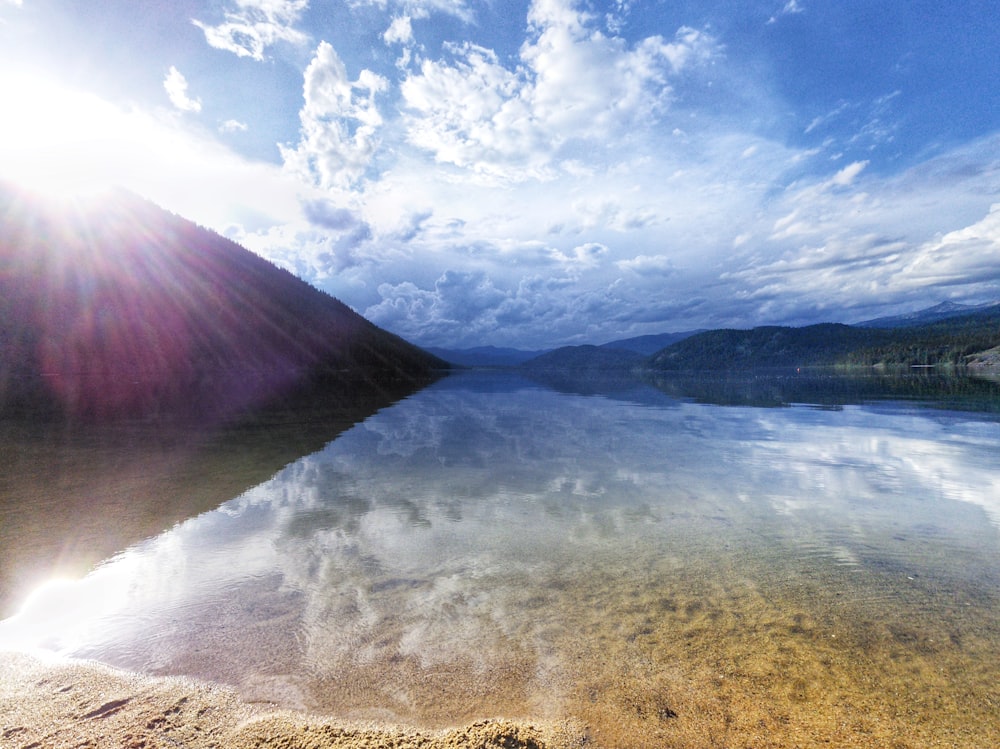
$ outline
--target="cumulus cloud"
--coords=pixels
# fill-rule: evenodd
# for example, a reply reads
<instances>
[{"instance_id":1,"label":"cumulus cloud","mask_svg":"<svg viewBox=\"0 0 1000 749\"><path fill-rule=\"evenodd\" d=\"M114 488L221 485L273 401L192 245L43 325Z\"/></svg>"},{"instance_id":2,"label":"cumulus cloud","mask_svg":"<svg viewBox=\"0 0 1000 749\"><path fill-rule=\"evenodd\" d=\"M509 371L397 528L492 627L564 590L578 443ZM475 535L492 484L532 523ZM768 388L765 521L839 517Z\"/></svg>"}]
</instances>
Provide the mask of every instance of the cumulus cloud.
<instances>
[{"instance_id":1,"label":"cumulus cloud","mask_svg":"<svg viewBox=\"0 0 1000 749\"><path fill-rule=\"evenodd\" d=\"M621 325L616 320L623 310L623 299L615 283L609 287L600 282L593 286L579 284L579 275L572 267L560 269L558 265L548 272L522 275L476 270L449 270L428 285L412 281L381 284L377 289L382 300L364 309L364 315L375 322L412 339L419 339L427 345L474 346L489 342L497 345L542 346L571 342L588 342L595 337L620 337L604 335L609 327L620 333ZM580 258L587 264L594 256L604 255L601 247L581 247L570 261Z\"/></svg>"},{"instance_id":2,"label":"cumulus cloud","mask_svg":"<svg viewBox=\"0 0 1000 749\"><path fill-rule=\"evenodd\" d=\"M597 268L609 251L605 245L597 242L589 242L573 248L568 254L557 250L553 252L553 257L570 271L575 272Z\"/></svg>"},{"instance_id":3,"label":"cumulus cloud","mask_svg":"<svg viewBox=\"0 0 1000 749\"><path fill-rule=\"evenodd\" d=\"M512 333L521 325L534 324L552 315L551 300L544 299L547 290L552 287L552 280L535 279L521 284L516 289L501 289L484 271L463 271L449 270L442 274L431 286L423 288L411 281L381 284L377 289L382 300L365 310L365 316L377 323L411 335L417 334L424 340L433 343L452 345L452 341L463 341L468 345L476 345L476 341L495 340L500 328Z\"/></svg>"},{"instance_id":4,"label":"cumulus cloud","mask_svg":"<svg viewBox=\"0 0 1000 749\"><path fill-rule=\"evenodd\" d=\"M509 181L552 178L562 159L571 159L583 148L591 148L651 122L668 107L671 91L670 79L697 62L705 62L719 53L718 45L709 35L690 28L681 28L672 41L652 35L631 46L618 36L607 36L594 26L592 17L566 0L538 0L531 5L528 16L530 37L520 50L520 62L513 70L503 65L493 51L470 43L448 45L449 59L424 61L401 85L410 142L430 152L436 160Z\"/></svg>"},{"instance_id":5,"label":"cumulus cloud","mask_svg":"<svg viewBox=\"0 0 1000 749\"><path fill-rule=\"evenodd\" d=\"M388 44L406 44L412 42L413 38L412 23L412 19L408 16L396 16L392 21L389 27L383 35L384 41Z\"/></svg>"},{"instance_id":6,"label":"cumulus cloud","mask_svg":"<svg viewBox=\"0 0 1000 749\"><path fill-rule=\"evenodd\" d=\"M481 325L481 319L487 311L494 310L507 294L494 286L493 281L483 271L463 272L449 270L438 278L432 289L421 289L409 281L396 284L381 284L378 290L384 301L366 311L375 319L395 319L399 322L427 325L438 331L447 330L453 331L469 325Z\"/></svg>"},{"instance_id":7,"label":"cumulus cloud","mask_svg":"<svg viewBox=\"0 0 1000 749\"><path fill-rule=\"evenodd\" d=\"M303 44L309 37L294 27L310 4L308 0L233 0L235 6L224 13L225 21L214 25L193 19L193 23L202 30L209 45L215 48L231 52L241 57L247 57L260 61L264 61L267 48L279 42Z\"/></svg>"},{"instance_id":8,"label":"cumulus cloud","mask_svg":"<svg viewBox=\"0 0 1000 749\"><path fill-rule=\"evenodd\" d=\"M183 74L178 71L176 67L171 66L163 83L166 92L172 104L178 109L182 111L196 113L201 111L201 100L188 96L188 84Z\"/></svg>"},{"instance_id":9,"label":"cumulus cloud","mask_svg":"<svg viewBox=\"0 0 1000 749\"><path fill-rule=\"evenodd\" d=\"M304 106L300 112L301 140L297 146L280 145L280 152L288 169L323 188L348 188L363 176L374 155L379 142L378 132L384 121L375 100L388 86L386 79L366 69L362 70L357 80L351 81L343 62L332 46L324 40L318 47L304 75Z\"/></svg>"}]
</instances>

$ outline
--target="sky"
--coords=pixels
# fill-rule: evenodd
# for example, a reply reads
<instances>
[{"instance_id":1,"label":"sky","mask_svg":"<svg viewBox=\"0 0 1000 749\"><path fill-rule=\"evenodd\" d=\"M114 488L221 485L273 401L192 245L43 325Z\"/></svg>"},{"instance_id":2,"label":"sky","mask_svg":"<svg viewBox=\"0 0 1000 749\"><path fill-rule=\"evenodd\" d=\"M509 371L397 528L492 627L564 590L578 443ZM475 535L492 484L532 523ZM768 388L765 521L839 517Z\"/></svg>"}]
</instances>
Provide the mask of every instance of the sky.
<instances>
[{"instance_id":1,"label":"sky","mask_svg":"<svg viewBox=\"0 0 1000 749\"><path fill-rule=\"evenodd\" d=\"M0 178L73 195L119 184L221 233L337 297L379 325L424 346L544 348L703 328L858 321L946 302L981 303L1000 299L1000 0L755 0L149 0L0 0Z\"/></svg>"}]
</instances>

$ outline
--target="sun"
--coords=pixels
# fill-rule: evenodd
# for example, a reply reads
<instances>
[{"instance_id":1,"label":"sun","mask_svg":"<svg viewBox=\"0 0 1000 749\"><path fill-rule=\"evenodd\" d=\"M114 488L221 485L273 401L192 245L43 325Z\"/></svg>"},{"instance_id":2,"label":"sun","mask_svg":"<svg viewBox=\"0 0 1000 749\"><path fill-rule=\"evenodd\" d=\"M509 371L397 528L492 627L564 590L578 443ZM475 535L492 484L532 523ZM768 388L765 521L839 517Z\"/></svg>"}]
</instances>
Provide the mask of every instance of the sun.
<instances>
[{"instance_id":1,"label":"sun","mask_svg":"<svg viewBox=\"0 0 1000 749\"><path fill-rule=\"evenodd\" d=\"M238 223L247 215L279 217L281 221L297 219L300 209L298 194L303 187L288 176L279 164L244 157L218 138L216 133L168 108L135 103L119 104L61 83L42 74L0 70L0 181L11 182L36 192L63 198L99 197L112 188L123 188L207 226L223 227Z\"/></svg>"},{"instance_id":2,"label":"sun","mask_svg":"<svg viewBox=\"0 0 1000 749\"><path fill-rule=\"evenodd\" d=\"M0 76L0 95L5 104L5 114L0 120L0 177L39 191L67 196L102 191L117 183L124 165L120 147L135 135L128 132L128 114L93 95L71 89L36 75L2 72Z\"/></svg>"}]
</instances>

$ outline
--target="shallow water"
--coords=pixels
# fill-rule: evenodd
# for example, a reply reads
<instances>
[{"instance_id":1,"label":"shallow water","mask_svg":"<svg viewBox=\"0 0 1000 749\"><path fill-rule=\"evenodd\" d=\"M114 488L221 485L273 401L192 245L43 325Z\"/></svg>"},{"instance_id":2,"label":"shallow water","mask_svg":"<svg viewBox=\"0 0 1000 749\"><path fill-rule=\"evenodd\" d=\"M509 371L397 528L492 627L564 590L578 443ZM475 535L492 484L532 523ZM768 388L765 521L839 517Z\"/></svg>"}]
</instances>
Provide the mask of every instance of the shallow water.
<instances>
[{"instance_id":1,"label":"shallow water","mask_svg":"<svg viewBox=\"0 0 1000 749\"><path fill-rule=\"evenodd\" d=\"M242 494L114 556L81 580L54 584L35 593L22 613L0 623L0 643L43 648L149 673L191 675L232 684L248 697L340 716L439 727L486 717L577 718L597 746L1000 746L1000 423L996 414L936 407L918 399L772 407L705 404L645 385L554 390L510 376L452 376L375 414Z\"/></svg>"}]
</instances>

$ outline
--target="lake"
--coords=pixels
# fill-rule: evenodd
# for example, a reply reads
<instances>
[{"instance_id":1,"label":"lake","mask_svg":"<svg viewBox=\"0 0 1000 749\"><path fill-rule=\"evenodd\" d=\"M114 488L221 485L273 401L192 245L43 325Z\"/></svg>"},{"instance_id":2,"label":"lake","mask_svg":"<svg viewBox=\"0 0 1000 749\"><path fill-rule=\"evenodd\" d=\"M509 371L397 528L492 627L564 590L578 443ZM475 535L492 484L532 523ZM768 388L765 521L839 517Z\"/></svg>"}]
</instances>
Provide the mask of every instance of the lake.
<instances>
[{"instance_id":1,"label":"lake","mask_svg":"<svg viewBox=\"0 0 1000 749\"><path fill-rule=\"evenodd\" d=\"M530 380L506 373L452 375L399 401L378 400L349 409L313 408L206 432L139 424L102 432L8 425L4 434L0 540L4 570L0 646L43 649L152 674L182 674L233 685L247 698L351 719L443 727L487 717L579 719L597 747L808 746L1000 746L1000 384L985 379L785 377L664 379L658 382Z\"/></svg>"}]
</instances>

